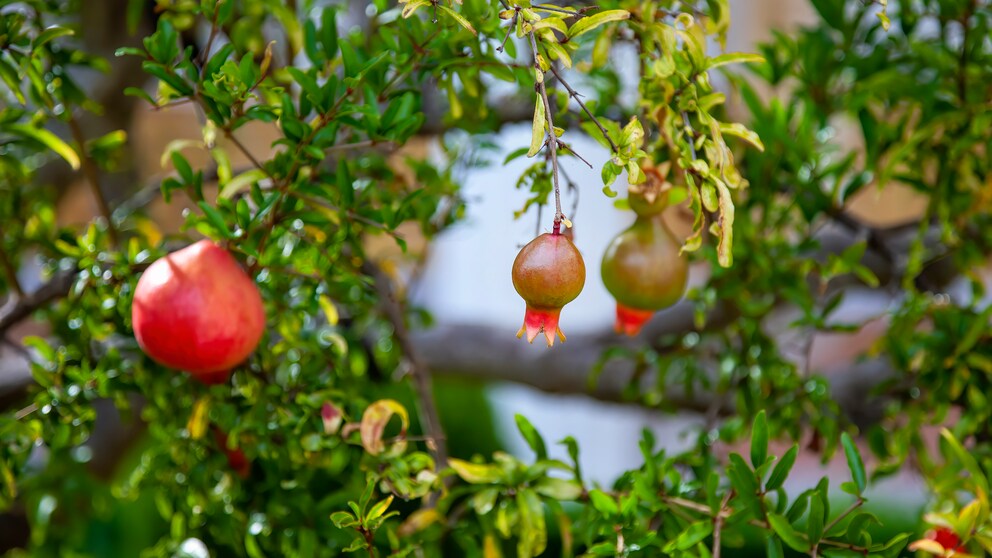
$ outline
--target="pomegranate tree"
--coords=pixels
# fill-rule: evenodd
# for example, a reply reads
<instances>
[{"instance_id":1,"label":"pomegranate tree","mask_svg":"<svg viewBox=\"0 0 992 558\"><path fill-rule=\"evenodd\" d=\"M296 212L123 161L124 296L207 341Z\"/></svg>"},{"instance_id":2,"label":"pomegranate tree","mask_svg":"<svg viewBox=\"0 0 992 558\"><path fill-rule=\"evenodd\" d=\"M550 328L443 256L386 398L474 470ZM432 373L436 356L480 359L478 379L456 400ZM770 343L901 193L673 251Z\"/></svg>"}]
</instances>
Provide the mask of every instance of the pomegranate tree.
<instances>
[{"instance_id":1,"label":"pomegranate tree","mask_svg":"<svg viewBox=\"0 0 992 558\"><path fill-rule=\"evenodd\" d=\"M684 294L687 278L687 262L680 254L680 244L663 220L662 213L668 204L668 188L661 175L652 168L646 173L650 180L641 187L631 187L628 199L632 210L637 214L635 222L612 240L605 253L601 265L601 274L605 286L617 302L615 328L617 332L635 336L655 312L673 305Z\"/></svg>"},{"instance_id":2,"label":"pomegranate tree","mask_svg":"<svg viewBox=\"0 0 992 558\"><path fill-rule=\"evenodd\" d=\"M265 316L261 296L255 284L227 251L208 240L202 240L156 261L146 270L137 283L132 308L133 329L139 346L152 359L166 366L186 371L205 384L223 383L229 378L231 368L246 359L258 345L265 327Z\"/></svg>"},{"instance_id":3,"label":"pomegranate tree","mask_svg":"<svg viewBox=\"0 0 992 558\"><path fill-rule=\"evenodd\" d=\"M526 333L528 342L533 342L539 333L544 333L549 347L553 346L556 333L563 343L566 339L558 325L561 309L579 295L585 283L585 265L581 255L570 239L559 232L542 234L523 247L518 254L512 266L512 281L516 290L526 303L524 322L516 336L521 337Z\"/></svg>"}]
</instances>

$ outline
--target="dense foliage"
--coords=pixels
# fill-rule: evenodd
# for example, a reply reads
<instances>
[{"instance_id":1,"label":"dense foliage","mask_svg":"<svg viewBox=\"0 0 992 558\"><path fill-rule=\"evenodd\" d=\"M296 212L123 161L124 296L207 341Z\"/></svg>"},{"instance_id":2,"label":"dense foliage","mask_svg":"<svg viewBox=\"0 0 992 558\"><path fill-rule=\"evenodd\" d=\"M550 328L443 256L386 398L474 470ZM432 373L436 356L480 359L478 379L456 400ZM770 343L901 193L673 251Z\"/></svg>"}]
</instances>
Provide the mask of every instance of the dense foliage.
<instances>
[{"instance_id":1,"label":"dense foliage","mask_svg":"<svg viewBox=\"0 0 992 558\"><path fill-rule=\"evenodd\" d=\"M907 546L930 555L992 553L988 477L992 473L990 307L978 269L986 262L992 182L992 10L985 0L813 1L820 22L793 34L778 34L755 55L720 50L730 23L728 2L604 0L593 6L486 0L375 0L359 11L350 3L189 0L128 3L127 17L135 33L155 19L141 46L119 49L121 59L139 60L154 88L128 88L127 94L161 110L191 103L202 116L203 140L173 142L163 157L175 171L152 191L189 206L184 235L162 237L143 209L150 193L111 203L100 183L127 164L127 136L119 130L88 138L80 119L102 113L85 83L111 64L85 50L75 34L83 0L0 1L0 230L0 335L33 315L48 325L48 335L23 340L31 362L31 386L5 401L0 428L0 507L27 516L31 530L25 557L96 554L90 520L122 501L149 499L168 526L147 556L215 556L499 556L503 555L720 556L758 539L770 558L792 551L813 556L899 556ZM594 486L582 476L575 440L563 440L571 461L550 460L544 439L522 415L516 421L535 458L525 461L501 452L465 461L448 456L426 368L408 332L430 320L403 302L403 276L366 254L370 237L390 237L406 248L396 228L413 223L428 241L464 215L458 178L520 104L534 137L510 156L536 158L517 184L531 193L528 205L554 205L553 227L573 226L558 202L560 157L576 157L569 140L585 132L612 155L600 172L607 197L624 177L636 193L650 187L691 208L696 222L682 254L710 269L705 283L688 291L697 317L691 330L605 351L603 358L637 361L630 402L672 411L673 393L708 395L710 418L691 452L668 456L646 432L641 445L644 459L610 486ZM262 292L268 322L261 346L224 385L205 386L148 359L132 334L131 299L142 270L200 235L216 240L243 264ZM788 355L772 322L787 307L795 334L858 329L832 317L852 284L891 296L886 334L870 356L884 362L870 403L880 411L855 421L826 378ZM905 532L879 539L878 518L863 509L871 480L912 466L925 476L935 497L925 526L942 528L941 535ZM87 470L97 405L104 401L148 426L131 469L106 492L95 490ZM911 187L928 199L923 219L886 230L859 222L844 206L858 191L895 183ZM845 456L851 475L841 504L827 481L797 495L783 488L802 446ZM60 190L49 172L67 165L88 183L102 215L81 231L58 225L55 208ZM235 134L257 124L278 127L272 156L251 153ZM637 52L637 101L624 105L622 69L608 62L619 51ZM413 137L437 133L444 157L394 157ZM834 135L853 126L865 147L847 152ZM749 455L722 457L715 444L748 441ZM195 169L186 152L208 150L213 164ZM955 418L935 447L922 433ZM830 227L848 232L841 246L823 240ZM769 452L770 438L795 443L780 456ZM864 439L875 459L867 471L856 441ZM39 268L44 284L28 290L23 279ZM736 97L744 115L733 119L723 105ZM252 163L244 169L231 165L233 154ZM783 97L758 94L772 85Z\"/></svg>"}]
</instances>

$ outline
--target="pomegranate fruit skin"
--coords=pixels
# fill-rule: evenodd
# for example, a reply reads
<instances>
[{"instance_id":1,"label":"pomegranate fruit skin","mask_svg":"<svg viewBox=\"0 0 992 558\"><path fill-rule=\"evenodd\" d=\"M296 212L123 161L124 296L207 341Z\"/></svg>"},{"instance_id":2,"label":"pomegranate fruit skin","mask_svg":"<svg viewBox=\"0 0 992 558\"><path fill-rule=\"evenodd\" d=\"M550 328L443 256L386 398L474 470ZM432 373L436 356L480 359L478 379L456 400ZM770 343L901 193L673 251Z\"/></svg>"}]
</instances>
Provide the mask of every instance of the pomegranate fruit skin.
<instances>
[{"instance_id":1,"label":"pomegranate fruit skin","mask_svg":"<svg viewBox=\"0 0 992 558\"><path fill-rule=\"evenodd\" d=\"M528 342L532 342L542 331L549 347L553 346L556 333L563 343L566 338L558 326L561 309L579 295L584 287L586 271L582 256L569 238L561 233L546 233L537 237L521 249L512 265L512 279L514 287L526 304L524 323L517 334L518 338L526 334Z\"/></svg>"},{"instance_id":2,"label":"pomegranate fruit skin","mask_svg":"<svg viewBox=\"0 0 992 558\"><path fill-rule=\"evenodd\" d=\"M679 255L679 244L660 216L638 216L633 225L618 235L609 245L604 255L601 266L601 274L605 286L617 302L616 332L633 336L637 334L654 313L672 305L682 297L686 287L688 268L687 261Z\"/></svg>"},{"instance_id":3,"label":"pomegranate fruit skin","mask_svg":"<svg viewBox=\"0 0 992 558\"><path fill-rule=\"evenodd\" d=\"M264 308L258 288L228 252L210 241L203 240L168 255L155 262L143 273L136 286L132 307L132 322L137 343L147 355L160 364L185 371L206 384L222 383L228 380L231 368L246 359L258 345L265 328Z\"/></svg>"}]
</instances>

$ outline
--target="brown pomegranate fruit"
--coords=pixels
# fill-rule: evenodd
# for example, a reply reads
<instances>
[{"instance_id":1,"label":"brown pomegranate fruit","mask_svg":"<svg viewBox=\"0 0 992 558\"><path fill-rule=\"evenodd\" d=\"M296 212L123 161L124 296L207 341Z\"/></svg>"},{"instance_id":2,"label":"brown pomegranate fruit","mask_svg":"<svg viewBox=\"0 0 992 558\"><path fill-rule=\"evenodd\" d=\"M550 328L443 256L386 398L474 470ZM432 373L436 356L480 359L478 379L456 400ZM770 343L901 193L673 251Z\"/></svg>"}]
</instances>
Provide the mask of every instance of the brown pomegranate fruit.
<instances>
[{"instance_id":1,"label":"brown pomegranate fruit","mask_svg":"<svg viewBox=\"0 0 992 558\"><path fill-rule=\"evenodd\" d=\"M687 263L679 254L680 246L673 234L664 223L660 214L639 215L632 226L618 235L608 246L601 264L601 274L605 286L617 302L615 330L619 333L635 336L655 312L672 305L680 299L685 290L687 278Z\"/></svg>"},{"instance_id":2,"label":"brown pomegranate fruit","mask_svg":"<svg viewBox=\"0 0 992 558\"><path fill-rule=\"evenodd\" d=\"M528 342L532 343L539 333L543 332L549 347L553 346L556 333L563 343L566 339L558 325L561 309L579 295L585 283L585 265L581 255L570 239L560 232L541 234L521 249L512 265L512 281L516 290L526 303L524 322L517 334L518 339L526 333Z\"/></svg>"},{"instance_id":3,"label":"brown pomegranate fruit","mask_svg":"<svg viewBox=\"0 0 992 558\"><path fill-rule=\"evenodd\" d=\"M138 344L147 355L160 364L185 371L206 384L222 383L228 380L232 367L243 361L254 351L262 336L265 325L265 315L261 296L255 284L227 251L207 240L202 240L156 261L143 273L136 286L132 309L133 327Z\"/></svg>"}]
</instances>

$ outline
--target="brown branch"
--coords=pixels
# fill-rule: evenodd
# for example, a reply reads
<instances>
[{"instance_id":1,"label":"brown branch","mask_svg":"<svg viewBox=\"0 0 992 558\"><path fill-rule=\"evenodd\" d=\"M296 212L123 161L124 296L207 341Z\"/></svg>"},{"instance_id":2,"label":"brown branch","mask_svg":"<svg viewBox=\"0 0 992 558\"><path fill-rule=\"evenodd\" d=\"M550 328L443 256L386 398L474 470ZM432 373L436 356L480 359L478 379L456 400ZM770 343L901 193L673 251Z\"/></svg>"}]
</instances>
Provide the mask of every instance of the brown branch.
<instances>
[{"instance_id":1,"label":"brown branch","mask_svg":"<svg viewBox=\"0 0 992 558\"><path fill-rule=\"evenodd\" d=\"M428 445L435 457L437 470L447 467L447 449L445 436L441 424L433 392L432 380L430 367L413 341L406 324L402 302L397 297L392 286L390 278L376 265L366 260L361 270L373 278L380 298L385 316L393 327L394 334L410 366L410 375L417 395L419 407Z\"/></svg>"},{"instance_id":2,"label":"brown branch","mask_svg":"<svg viewBox=\"0 0 992 558\"><path fill-rule=\"evenodd\" d=\"M722 501L714 519L713 538L712 553L712 558L721 558L722 547L721 546L721 540L722 530L725 519L725 517L723 513L734 494L732 490L727 492Z\"/></svg>"},{"instance_id":3,"label":"brown branch","mask_svg":"<svg viewBox=\"0 0 992 558\"><path fill-rule=\"evenodd\" d=\"M0 309L0 335L4 335L9 328L29 317L36 311L57 300L67 296L76 276L76 272L62 272L54 277L34 292L17 300L12 304Z\"/></svg>"},{"instance_id":4,"label":"brown branch","mask_svg":"<svg viewBox=\"0 0 992 558\"><path fill-rule=\"evenodd\" d=\"M613 153L619 153L619 148L616 144L600 121L590 110L582 100L580 94L567 83L552 63L550 70L561 85L566 88L569 94L578 104L597 127L610 146Z\"/></svg>"},{"instance_id":5,"label":"brown branch","mask_svg":"<svg viewBox=\"0 0 992 558\"><path fill-rule=\"evenodd\" d=\"M112 211L102 191L99 175L99 171L90 156L86 147L86 138L78 121L70 109L67 122L74 140L78 145L81 167L84 175L90 187L101 214L106 221L108 234L113 245L118 245L118 236L112 215Z\"/></svg>"},{"instance_id":6,"label":"brown branch","mask_svg":"<svg viewBox=\"0 0 992 558\"><path fill-rule=\"evenodd\" d=\"M2 245L0 245L0 266L9 287L18 298L24 298L24 291L16 274L16 271L12 263L4 250Z\"/></svg>"},{"instance_id":7,"label":"brown branch","mask_svg":"<svg viewBox=\"0 0 992 558\"><path fill-rule=\"evenodd\" d=\"M547 143L550 153L552 165L552 172L556 211L553 222L553 232L558 235L564 216L561 209L558 165L557 154L558 141L553 120L551 105L547 93L545 82L543 75L536 85L546 111ZM540 63L540 57L536 41L535 33L532 29L529 35L534 61L534 67L537 72L543 73Z\"/></svg>"}]
</instances>

